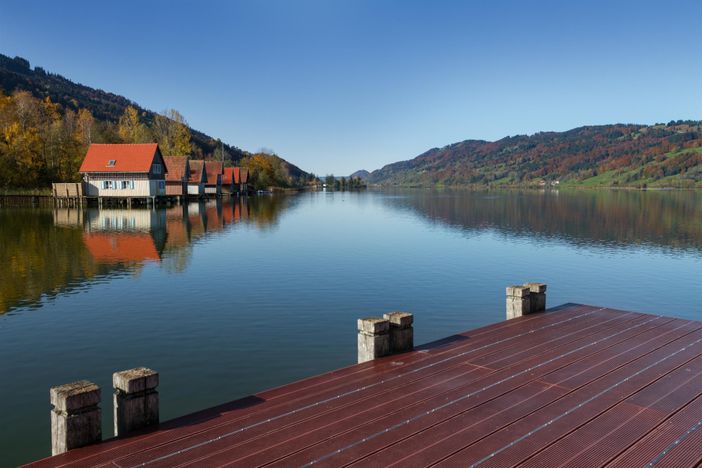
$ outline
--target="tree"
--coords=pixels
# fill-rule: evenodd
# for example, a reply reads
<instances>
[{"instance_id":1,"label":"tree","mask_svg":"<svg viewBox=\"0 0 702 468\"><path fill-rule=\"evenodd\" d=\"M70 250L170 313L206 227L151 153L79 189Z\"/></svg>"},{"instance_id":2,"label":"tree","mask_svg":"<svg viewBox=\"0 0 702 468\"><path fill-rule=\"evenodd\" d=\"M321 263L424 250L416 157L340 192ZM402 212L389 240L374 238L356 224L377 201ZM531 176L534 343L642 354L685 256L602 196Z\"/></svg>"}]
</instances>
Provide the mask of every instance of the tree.
<instances>
[{"instance_id":1,"label":"tree","mask_svg":"<svg viewBox=\"0 0 702 468\"><path fill-rule=\"evenodd\" d=\"M148 129L140 120L138 110L132 106L127 106L122 116L119 120L118 129L118 134L121 140L125 143L147 143L150 139Z\"/></svg>"},{"instance_id":2,"label":"tree","mask_svg":"<svg viewBox=\"0 0 702 468\"><path fill-rule=\"evenodd\" d=\"M335 185L336 180L333 174L329 175L327 175L325 179L325 182L328 188L332 189L336 186Z\"/></svg>"},{"instance_id":3,"label":"tree","mask_svg":"<svg viewBox=\"0 0 702 468\"><path fill-rule=\"evenodd\" d=\"M164 155L188 155L192 152L191 137L190 131L184 116L174 109L169 109L155 116L153 128L154 137L158 143L161 150Z\"/></svg>"},{"instance_id":4,"label":"tree","mask_svg":"<svg viewBox=\"0 0 702 468\"><path fill-rule=\"evenodd\" d=\"M87 109L80 109L78 112L78 116L77 120L79 136L83 145L88 146L92 143L92 130L94 123L94 119L92 113Z\"/></svg>"}]
</instances>

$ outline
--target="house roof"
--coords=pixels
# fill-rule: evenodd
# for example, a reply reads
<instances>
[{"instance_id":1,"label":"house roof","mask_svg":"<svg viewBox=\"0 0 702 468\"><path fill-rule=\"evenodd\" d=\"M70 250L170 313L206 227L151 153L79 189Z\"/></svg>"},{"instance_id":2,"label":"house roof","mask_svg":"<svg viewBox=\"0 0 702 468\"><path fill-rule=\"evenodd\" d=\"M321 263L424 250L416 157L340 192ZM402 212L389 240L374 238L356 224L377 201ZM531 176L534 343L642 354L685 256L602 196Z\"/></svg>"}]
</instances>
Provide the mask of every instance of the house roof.
<instances>
[{"instance_id":1,"label":"house roof","mask_svg":"<svg viewBox=\"0 0 702 468\"><path fill-rule=\"evenodd\" d=\"M233 169L233 173L234 183L236 184L240 184L240 167L234 167Z\"/></svg>"},{"instance_id":2,"label":"house roof","mask_svg":"<svg viewBox=\"0 0 702 468\"><path fill-rule=\"evenodd\" d=\"M157 250L152 235L145 233L84 233L83 238L86 247L96 261L102 263L136 263L150 260L153 261L160 261L160 255Z\"/></svg>"},{"instance_id":3,"label":"house roof","mask_svg":"<svg viewBox=\"0 0 702 468\"><path fill-rule=\"evenodd\" d=\"M204 164L205 164L204 160L189 160L190 178L189 176L188 182L195 183L200 183L202 180L204 169Z\"/></svg>"},{"instance_id":4,"label":"house roof","mask_svg":"<svg viewBox=\"0 0 702 468\"><path fill-rule=\"evenodd\" d=\"M222 184L225 185L230 185L234 183L234 168L232 167L225 167L223 170L222 180Z\"/></svg>"},{"instance_id":5,"label":"house roof","mask_svg":"<svg viewBox=\"0 0 702 468\"><path fill-rule=\"evenodd\" d=\"M157 143L149 143L147 144L91 144L87 152L79 171L80 173L95 172L127 172L146 173L150 172L155 155L159 152Z\"/></svg>"},{"instance_id":6,"label":"house roof","mask_svg":"<svg viewBox=\"0 0 702 468\"><path fill-rule=\"evenodd\" d=\"M216 161L205 161L205 165L207 176L207 184L211 185L215 185L217 182L217 176L223 174L223 163Z\"/></svg>"},{"instance_id":7,"label":"house roof","mask_svg":"<svg viewBox=\"0 0 702 468\"><path fill-rule=\"evenodd\" d=\"M238 183L248 183L249 173L249 169L244 167L240 169L240 182Z\"/></svg>"},{"instance_id":8,"label":"house roof","mask_svg":"<svg viewBox=\"0 0 702 468\"><path fill-rule=\"evenodd\" d=\"M165 156L163 157L167 172L166 179L168 181L182 181L188 171L187 170L187 166L188 156Z\"/></svg>"}]
</instances>

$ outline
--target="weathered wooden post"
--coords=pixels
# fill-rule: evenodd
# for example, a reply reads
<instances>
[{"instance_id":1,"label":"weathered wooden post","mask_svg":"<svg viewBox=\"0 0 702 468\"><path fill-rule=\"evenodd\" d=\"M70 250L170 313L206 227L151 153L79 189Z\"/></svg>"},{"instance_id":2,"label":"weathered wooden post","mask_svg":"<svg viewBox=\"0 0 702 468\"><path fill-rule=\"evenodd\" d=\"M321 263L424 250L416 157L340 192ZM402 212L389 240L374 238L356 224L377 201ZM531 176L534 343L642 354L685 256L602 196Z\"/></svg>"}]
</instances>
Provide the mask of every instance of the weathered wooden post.
<instances>
[{"instance_id":1,"label":"weathered wooden post","mask_svg":"<svg viewBox=\"0 0 702 468\"><path fill-rule=\"evenodd\" d=\"M506 288L506 316L507 320L531 313L530 288L527 286L514 285Z\"/></svg>"},{"instance_id":2,"label":"weathered wooden post","mask_svg":"<svg viewBox=\"0 0 702 468\"><path fill-rule=\"evenodd\" d=\"M390 353L397 353L411 351L413 348L413 314L404 312L393 312L384 314L384 319L389 320L389 341Z\"/></svg>"},{"instance_id":3,"label":"weathered wooden post","mask_svg":"<svg viewBox=\"0 0 702 468\"><path fill-rule=\"evenodd\" d=\"M151 369L141 367L113 373L114 401L114 436L122 436L139 429L159 423L159 396L157 391L155 390L159 383L159 374Z\"/></svg>"},{"instance_id":4,"label":"weathered wooden post","mask_svg":"<svg viewBox=\"0 0 702 468\"><path fill-rule=\"evenodd\" d=\"M377 317L370 317L368 318L358 319L357 323L358 333L358 363L364 362L390 354L390 349L389 334L390 324L388 320Z\"/></svg>"},{"instance_id":5,"label":"weathered wooden post","mask_svg":"<svg viewBox=\"0 0 702 468\"><path fill-rule=\"evenodd\" d=\"M72 449L81 447L101 441L102 437L101 427L102 421L99 405L101 398L101 390L96 384L85 380L50 388L50 402L54 407L51 411L51 435L52 455L60 454Z\"/></svg>"},{"instance_id":6,"label":"weathered wooden post","mask_svg":"<svg viewBox=\"0 0 702 468\"><path fill-rule=\"evenodd\" d=\"M546 296L547 284L541 283L531 282L533 283L527 283L524 285L530 289L530 313L533 313L545 311L546 307Z\"/></svg>"}]
</instances>

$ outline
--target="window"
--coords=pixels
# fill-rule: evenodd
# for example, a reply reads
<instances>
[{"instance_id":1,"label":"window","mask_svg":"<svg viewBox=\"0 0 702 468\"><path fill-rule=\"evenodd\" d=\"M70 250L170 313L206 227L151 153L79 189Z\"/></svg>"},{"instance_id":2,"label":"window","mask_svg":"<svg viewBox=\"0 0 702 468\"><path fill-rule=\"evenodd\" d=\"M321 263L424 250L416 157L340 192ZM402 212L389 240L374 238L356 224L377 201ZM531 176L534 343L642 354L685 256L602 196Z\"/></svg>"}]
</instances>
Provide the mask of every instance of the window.
<instances>
[{"instance_id":1,"label":"window","mask_svg":"<svg viewBox=\"0 0 702 468\"><path fill-rule=\"evenodd\" d=\"M116 164L116 160L109 160L107 164L107 167L114 167Z\"/></svg>"},{"instance_id":2,"label":"window","mask_svg":"<svg viewBox=\"0 0 702 468\"><path fill-rule=\"evenodd\" d=\"M104 181L103 182L103 189L108 189L117 188L116 183L112 183L114 182L110 180L106 180Z\"/></svg>"},{"instance_id":3,"label":"window","mask_svg":"<svg viewBox=\"0 0 702 468\"><path fill-rule=\"evenodd\" d=\"M162 172L162 168L161 164L153 164L152 169L153 173L156 174L161 174Z\"/></svg>"},{"instance_id":4,"label":"window","mask_svg":"<svg viewBox=\"0 0 702 468\"><path fill-rule=\"evenodd\" d=\"M165 181L159 181L159 187L160 189L164 189L165 187Z\"/></svg>"}]
</instances>

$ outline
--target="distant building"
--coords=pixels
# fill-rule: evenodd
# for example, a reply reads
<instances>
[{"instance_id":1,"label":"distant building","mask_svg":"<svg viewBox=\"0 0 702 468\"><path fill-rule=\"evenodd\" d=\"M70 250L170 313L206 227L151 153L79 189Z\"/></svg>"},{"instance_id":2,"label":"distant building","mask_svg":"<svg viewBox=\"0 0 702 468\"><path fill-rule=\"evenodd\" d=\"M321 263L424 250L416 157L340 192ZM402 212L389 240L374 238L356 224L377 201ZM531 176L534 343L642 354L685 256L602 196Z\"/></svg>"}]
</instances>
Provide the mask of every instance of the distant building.
<instances>
[{"instance_id":1,"label":"distant building","mask_svg":"<svg viewBox=\"0 0 702 468\"><path fill-rule=\"evenodd\" d=\"M215 161L205 161L206 178L205 187L205 194L209 196L221 196L222 192L223 163Z\"/></svg>"},{"instance_id":2,"label":"distant building","mask_svg":"<svg viewBox=\"0 0 702 468\"><path fill-rule=\"evenodd\" d=\"M248 169L239 167L226 167L223 169L222 182L222 192L232 194L246 194L248 189Z\"/></svg>"},{"instance_id":3,"label":"distant building","mask_svg":"<svg viewBox=\"0 0 702 468\"><path fill-rule=\"evenodd\" d=\"M164 161L167 169L166 180L166 195L171 196L183 196L187 194L187 187L190 174L188 160L188 156L164 156Z\"/></svg>"},{"instance_id":4,"label":"distant building","mask_svg":"<svg viewBox=\"0 0 702 468\"><path fill-rule=\"evenodd\" d=\"M235 168L234 174L235 178L235 182L238 186L239 193L243 195L247 195L248 191L249 169L244 167L240 168Z\"/></svg>"},{"instance_id":5,"label":"distant building","mask_svg":"<svg viewBox=\"0 0 702 468\"><path fill-rule=\"evenodd\" d=\"M165 182L166 172L165 162L156 143L148 144L91 144L87 152L79 171L83 176L85 184L85 195L89 197L122 197L126 198L153 197L166 195L166 186Z\"/></svg>"},{"instance_id":6,"label":"distant building","mask_svg":"<svg viewBox=\"0 0 702 468\"><path fill-rule=\"evenodd\" d=\"M223 170L221 185L222 193L225 194L233 195L237 193L238 189L234 182L234 167L225 167Z\"/></svg>"},{"instance_id":7,"label":"distant building","mask_svg":"<svg viewBox=\"0 0 702 468\"><path fill-rule=\"evenodd\" d=\"M205 164L203 160L188 160L189 171L189 175L187 187L187 192L189 196L201 197L205 195L205 186L207 179L205 168Z\"/></svg>"}]
</instances>

